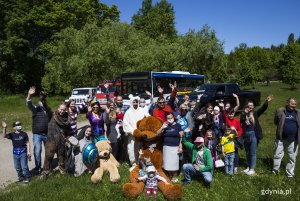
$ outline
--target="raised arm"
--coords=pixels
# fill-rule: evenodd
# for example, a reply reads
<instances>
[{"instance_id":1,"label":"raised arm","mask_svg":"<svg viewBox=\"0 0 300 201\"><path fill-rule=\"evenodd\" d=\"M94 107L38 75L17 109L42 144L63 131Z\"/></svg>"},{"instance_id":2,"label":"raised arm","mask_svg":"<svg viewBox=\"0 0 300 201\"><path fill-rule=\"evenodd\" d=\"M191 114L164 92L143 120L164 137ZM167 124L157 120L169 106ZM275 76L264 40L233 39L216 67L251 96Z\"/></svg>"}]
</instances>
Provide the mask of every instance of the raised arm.
<instances>
[{"instance_id":1,"label":"raised arm","mask_svg":"<svg viewBox=\"0 0 300 201\"><path fill-rule=\"evenodd\" d=\"M29 109L34 113L36 112L36 106L33 104L31 99L34 94L35 94L36 88L37 87L33 86L29 88L28 94L26 100L26 104Z\"/></svg>"},{"instance_id":2,"label":"raised arm","mask_svg":"<svg viewBox=\"0 0 300 201\"><path fill-rule=\"evenodd\" d=\"M7 138L8 137L7 132L7 125L5 121L2 121L3 135L4 138Z\"/></svg>"},{"instance_id":3,"label":"raised arm","mask_svg":"<svg viewBox=\"0 0 300 201\"><path fill-rule=\"evenodd\" d=\"M235 97L236 101L236 107L235 105L234 109L235 114L238 110L240 106L240 102L239 99L237 95L233 93L232 95Z\"/></svg>"},{"instance_id":4,"label":"raised arm","mask_svg":"<svg viewBox=\"0 0 300 201\"><path fill-rule=\"evenodd\" d=\"M271 95L269 95L262 106L260 106L262 107L258 109L257 112L258 117L260 117L260 115L264 113L267 109L268 108L268 104L273 98L273 96Z\"/></svg>"}]
</instances>

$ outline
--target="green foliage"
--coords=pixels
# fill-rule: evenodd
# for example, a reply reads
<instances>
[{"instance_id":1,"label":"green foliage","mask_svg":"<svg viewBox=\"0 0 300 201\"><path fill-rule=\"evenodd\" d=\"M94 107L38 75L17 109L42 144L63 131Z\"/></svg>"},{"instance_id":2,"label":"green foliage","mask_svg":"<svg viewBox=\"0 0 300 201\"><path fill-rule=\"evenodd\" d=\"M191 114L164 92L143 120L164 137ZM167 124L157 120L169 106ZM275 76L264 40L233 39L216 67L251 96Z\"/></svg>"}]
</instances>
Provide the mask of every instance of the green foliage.
<instances>
[{"instance_id":1,"label":"green foliage","mask_svg":"<svg viewBox=\"0 0 300 201\"><path fill-rule=\"evenodd\" d=\"M290 36L289 34L287 44L289 45L295 43L294 33L290 33Z\"/></svg>"},{"instance_id":2,"label":"green foliage","mask_svg":"<svg viewBox=\"0 0 300 201\"><path fill-rule=\"evenodd\" d=\"M280 71L283 77L283 82L290 85L292 89L296 88L296 83L297 85L300 81L300 45L299 45L295 43L291 43L285 47L282 51L282 59L280 62Z\"/></svg>"},{"instance_id":3,"label":"green foliage","mask_svg":"<svg viewBox=\"0 0 300 201\"><path fill-rule=\"evenodd\" d=\"M73 27L80 30L86 23L95 23L99 26L103 26L119 20L119 12L116 6L109 7L102 3L96 0L87 0L79 1L73 0L61 1L55 0L43 1L39 0L35 1L29 1L21 0L17 1L7 0L0 0L1 13L0 18L1 29L0 36L0 86L3 92L22 92L26 90L28 86L35 85L40 88L41 79L44 74L44 66L46 58L48 54L48 49L51 47L52 35L67 27Z\"/></svg>"},{"instance_id":4,"label":"green foliage","mask_svg":"<svg viewBox=\"0 0 300 201\"><path fill-rule=\"evenodd\" d=\"M188 66L190 72L207 75L205 76L210 77L211 71L214 66L223 68L223 57L224 53L223 48L223 43L217 39L215 31L211 29L208 25L204 25L199 31L191 30L185 35L179 37L179 41L183 46L186 50L185 56L182 62L184 66Z\"/></svg>"},{"instance_id":5,"label":"green foliage","mask_svg":"<svg viewBox=\"0 0 300 201\"><path fill-rule=\"evenodd\" d=\"M171 39L175 37L176 36L175 21L175 15L173 6L165 0L161 0L154 5L152 5L152 0L144 0L142 3L142 9L141 7L137 13L138 14L133 15L132 19L132 23L136 29L144 31L149 37L154 38L160 37L161 35L166 36L166 37Z\"/></svg>"},{"instance_id":6,"label":"green foliage","mask_svg":"<svg viewBox=\"0 0 300 201\"><path fill-rule=\"evenodd\" d=\"M193 73L206 73L215 66L217 68L219 65L223 67L222 63L224 59L220 58L223 54L222 45L215 36L214 32L207 26L198 32L193 32L170 41L166 36L162 35L155 39L150 38L144 33L127 24L116 24L100 28L95 24L88 24L81 30L77 30L73 28L68 28L55 35L53 44L49 50L51 57L49 58L45 68L46 72L42 82L45 89L51 93L66 93L71 91L73 87L92 86L96 86L100 80L111 79L118 76L123 72L144 71L167 71L178 70L189 71Z\"/></svg>"}]
</instances>

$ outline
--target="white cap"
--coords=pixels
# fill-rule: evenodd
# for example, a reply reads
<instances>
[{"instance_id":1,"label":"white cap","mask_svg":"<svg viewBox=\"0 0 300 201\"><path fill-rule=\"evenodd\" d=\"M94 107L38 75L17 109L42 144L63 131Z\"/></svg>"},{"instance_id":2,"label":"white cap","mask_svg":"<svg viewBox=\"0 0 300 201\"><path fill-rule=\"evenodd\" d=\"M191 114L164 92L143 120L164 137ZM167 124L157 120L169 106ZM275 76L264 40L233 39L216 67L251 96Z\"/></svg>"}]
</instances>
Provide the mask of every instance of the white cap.
<instances>
[{"instance_id":1,"label":"white cap","mask_svg":"<svg viewBox=\"0 0 300 201\"><path fill-rule=\"evenodd\" d=\"M154 166L148 166L147 168L147 172L155 172L156 170Z\"/></svg>"},{"instance_id":2,"label":"white cap","mask_svg":"<svg viewBox=\"0 0 300 201\"><path fill-rule=\"evenodd\" d=\"M214 109L214 111L220 111L220 108L217 106L215 106Z\"/></svg>"}]
</instances>

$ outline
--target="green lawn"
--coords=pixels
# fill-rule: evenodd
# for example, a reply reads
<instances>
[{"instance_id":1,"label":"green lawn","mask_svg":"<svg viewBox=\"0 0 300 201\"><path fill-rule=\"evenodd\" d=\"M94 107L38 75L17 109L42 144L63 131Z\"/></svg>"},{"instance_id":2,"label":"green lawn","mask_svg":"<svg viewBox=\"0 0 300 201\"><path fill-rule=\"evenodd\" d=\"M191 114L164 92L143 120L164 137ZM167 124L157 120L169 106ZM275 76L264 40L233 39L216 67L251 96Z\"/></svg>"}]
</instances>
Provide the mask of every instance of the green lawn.
<instances>
[{"instance_id":1,"label":"green lawn","mask_svg":"<svg viewBox=\"0 0 300 201\"><path fill-rule=\"evenodd\" d=\"M269 174L272 164L273 153L273 144L275 136L275 127L273 123L274 112L277 108L285 105L285 102L288 97L294 97L300 102L300 90L289 91L289 86L279 83L271 83L271 86L259 85L255 87L262 92L262 101L270 94L274 94L274 99L271 103L267 111L259 118L264 132L264 137L259 146L257 157L257 169L256 167L257 176L250 177L241 173L232 177L227 177L222 169L214 172L214 181L209 189L205 188L201 182L195 180L188 186L183 188L183 196L182 200L275 200L300 200L300 166L298 161L295 172L297 176L292 180L288 180L284 173L284 166L286 163L286 158L283 162L281 171L278 176L271 177ZM41 181L34 177L28 186L13 184L7 187L0 195L0 200L81 200L125 200L122 195L122 185L129 181L129 173L127 164L123 164L120 169L121 181L116 184L111 184L106 173L103 180L100 184L95 185L90 182L90 175L87 174L79 178L75 178L69 175L62 175L56 174L45 181ZM244 150L240 150L240 166L239 171L243 170L246 166L245 155ZM272 195L262 195L263 190L278 190L277 195L274 191ZM144 192L137 200L145 200ZM292 195L282 195L283 192L289 191ZM160 192L157 200L163 200L162 196Z\"/></svg>"}]
</instances>

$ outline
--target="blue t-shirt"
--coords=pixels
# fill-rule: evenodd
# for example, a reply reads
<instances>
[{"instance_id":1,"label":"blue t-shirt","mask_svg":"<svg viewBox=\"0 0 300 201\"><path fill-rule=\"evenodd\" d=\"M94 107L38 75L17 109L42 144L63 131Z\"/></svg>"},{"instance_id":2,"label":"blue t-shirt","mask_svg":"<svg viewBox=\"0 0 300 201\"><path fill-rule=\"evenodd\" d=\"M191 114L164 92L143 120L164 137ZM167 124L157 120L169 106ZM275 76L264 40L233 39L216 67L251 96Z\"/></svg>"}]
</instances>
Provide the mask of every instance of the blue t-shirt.
<instances>
[{"instance_id":1,"label":"blue t-shirt","mask_svg":"<svg viewBox=\"0 0 300 201\"><path fill-rule=\"evenodd\" d=\"M286 115L284 124L283 129L283 133L282 138L285 139L292 141L294 141L298 140L298 136L297 135L298 131L298 127L296 118L297 114L296 111L286 111Z\"/></svg>"},{"instance_id":2,"label":"blue t-shirt","mask_svg":"<svg viewBox=\"0 0 300 201\"><path fill-rule=\"evenodd\" d=\"M26 132L20 131L22 132L18 133L13 132L9 133L7 138L12 140L13 148L13 153L16 154L20 154L25 152L27 148L26 143L29 139L28 140L28 136Z\"/></svg>"},{"instance_id":3,"label":"blue t-shirt","mask_svg":"<svg viewBox=\"0 0 300 201\"><path fill-rule=\"evenodd\" d=\"M173 125L170 125L164 130L163 135L163 145L170 146L179 146L180 140L180 136L179 132L182 131L181 126L181 125L177 123Z\"/></svg>"}]
</instances>

